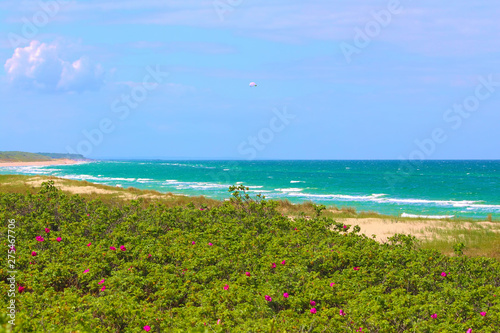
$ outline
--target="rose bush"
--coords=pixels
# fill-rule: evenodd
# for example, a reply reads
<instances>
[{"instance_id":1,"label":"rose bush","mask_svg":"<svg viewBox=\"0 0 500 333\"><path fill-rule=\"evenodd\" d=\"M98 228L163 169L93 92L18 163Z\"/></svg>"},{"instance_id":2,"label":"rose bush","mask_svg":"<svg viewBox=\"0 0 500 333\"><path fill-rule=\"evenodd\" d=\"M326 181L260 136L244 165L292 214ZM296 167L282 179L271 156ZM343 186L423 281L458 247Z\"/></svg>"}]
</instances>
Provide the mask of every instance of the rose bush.
<instances>
[{"instance_id":1,"label":"rose bush","mask_svg":"<svg viewBox=\"0 0 500 333\"><path fill-rule=\"evenodd\" d=\"M87 201L78 196L61 193L49 181L36 195L0 193L0 212L2 240L7 251L7 219L16 219L16 283L26 289L16 295L16 325L12 327L13 332L142 332L147 329L156 332L232 332L465 332L500 332L500 266L497 260L488 258L448 257L431 250L417 250L415 237L396 235L383 245L359 233L359 229L322 217L290 219L275 211L276 203L259 197L251 199L242 187L231 187L232 198L216 207L195 207L193 203L185 207L168 208L158 203L144 207L141 201L133 201L122 206L109 206L97 200ZM3 303L7 305L8 275L5 263L0 272ZM6 325L7 317L1 316L2 325Z\"/></svg>"}]
</instances>

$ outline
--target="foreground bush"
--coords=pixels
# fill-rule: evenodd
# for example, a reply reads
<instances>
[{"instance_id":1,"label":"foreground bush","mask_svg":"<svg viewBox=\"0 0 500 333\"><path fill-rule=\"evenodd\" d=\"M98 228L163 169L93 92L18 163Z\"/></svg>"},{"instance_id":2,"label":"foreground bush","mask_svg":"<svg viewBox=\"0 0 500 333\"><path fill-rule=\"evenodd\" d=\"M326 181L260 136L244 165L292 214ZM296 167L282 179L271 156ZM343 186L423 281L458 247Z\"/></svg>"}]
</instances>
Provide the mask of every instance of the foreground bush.
<instances>
[{"instance_id":1,"label":"foreground bush","mask_svg":"<svg viewBox=\"0 0 500 333\"><path fill-rule=\"evenodd\" d=\"M137 200L120 208L108 206L99 201L86 201L76 195L69 196L59 191L49 181L37 195L0 194L0 212L2 241L7 251L7 220L16 219L16 292L16 323L14 332L201 332L273 332L468 332L500 332L500 264L494 259L443 256L436 251L415 249L415 238L396 234L386 245L358 234L359 227L345 226L327 218L290 220L275 211L275 202L248 198L243 187L231 188L234 198L210 209L192 205L170 208L154 204L144 209ZM3 304L9 304L6 262L0 270ZM4 307L1 318L5 327L8 318Z\"/></svg>"}]
</instances>

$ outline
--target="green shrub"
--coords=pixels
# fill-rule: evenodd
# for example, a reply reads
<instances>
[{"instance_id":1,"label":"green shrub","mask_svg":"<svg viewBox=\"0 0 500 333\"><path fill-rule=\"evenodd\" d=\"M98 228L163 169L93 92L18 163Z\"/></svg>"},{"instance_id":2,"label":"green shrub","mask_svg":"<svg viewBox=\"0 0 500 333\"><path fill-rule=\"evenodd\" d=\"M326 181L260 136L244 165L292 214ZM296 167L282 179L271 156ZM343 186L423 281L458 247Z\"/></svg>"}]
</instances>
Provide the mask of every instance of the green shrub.
<instances>
[{"instance_id":1,"label":"green shrub","mask_svg":"<svg viewBox=\"0 0 500 333\"><path fill-rule=\"evenodd\" d=\"M325 217L288 219L276 211L277 203L258 196L255 200L248 196L244 187L231 187L233 197L219 206L210 208L193 203L182 206L168 207L157 202L145 208L139 199L119 207L108 205L98 200L86 200L77 195L70 196L59 191L49 182L36 194L0 194L0 215L3 244L7 246L7 220L16 219L16 282L27 289L16 295L16 323L12 332L142 332L147 324L153 332L211 332L357 332L361 327L363 332L465 332L469 327L475 332L498 332L500 320L500 265L496 259L442 256L438 251L416 249L414 236L396 235L383 245L359 233L359 227L350 228ZM0 271L3 305L8 303L8 272L5 264ZM7 326L4 317L0 317L3 328ZM36 241L37 236L42 236L45 241Z\"/></svg>"}]
</instances>

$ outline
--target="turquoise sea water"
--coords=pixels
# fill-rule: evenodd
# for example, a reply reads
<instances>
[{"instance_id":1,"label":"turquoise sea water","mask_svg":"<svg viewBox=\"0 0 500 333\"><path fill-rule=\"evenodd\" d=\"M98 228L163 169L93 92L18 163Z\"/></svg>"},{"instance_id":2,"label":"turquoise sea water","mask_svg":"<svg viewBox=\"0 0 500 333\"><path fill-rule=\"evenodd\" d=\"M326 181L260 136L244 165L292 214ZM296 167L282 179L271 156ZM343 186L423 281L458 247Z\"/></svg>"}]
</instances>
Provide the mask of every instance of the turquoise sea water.
<instances>
[{"instance_id":1,"label":"turquoise sea water","mask_svg":"<svg viewBox=\"0 0 500 333\"><path fill-rule=\"evenodd\" d=\"M411 161L345 161L146 161L99 161L75 165L39 167L22 167L0 168L0 173L51 175L109 185L155 190L187 195L202 195L218 199L229 198L228 185L241 184L249 187L252 194L262 193L268 198L282 198L295 202L312 201L329 205L354 207L359 211L374 211L385 214L398 215L402 214L451 216L484 218L491 212L495 218L500 216L500 161Z\"/></svg>"}]
</instances>

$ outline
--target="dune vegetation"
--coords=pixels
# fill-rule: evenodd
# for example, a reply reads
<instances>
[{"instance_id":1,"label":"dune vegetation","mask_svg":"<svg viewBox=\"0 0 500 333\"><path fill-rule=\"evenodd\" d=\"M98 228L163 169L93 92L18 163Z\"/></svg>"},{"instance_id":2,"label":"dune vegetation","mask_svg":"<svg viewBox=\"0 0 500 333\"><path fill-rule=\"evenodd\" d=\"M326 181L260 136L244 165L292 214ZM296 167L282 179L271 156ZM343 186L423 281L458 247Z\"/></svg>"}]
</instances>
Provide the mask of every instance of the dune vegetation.
<instances>
[{"instance_id":1,"label":"dune vegetation","mask_svg":"<svg viewBox=\"0 0 500 333\"><path fill-rule=\"evenodd\" d=\"M318 214L291 218L277 211L278 202L266 200L259 196L251 198L244 187L231 187L232 199L210 206L195 200L184 204L169 205L159 201L145 202L146 198L132 199L119 204L62 192L49 180L37 192L11 193L0 189L0 213L3 244L15 261L4 264L0 271L3 305L15 299L15 325L11 326L5 310L0 316L1 327L12 332L375 332L499 332L500 315L500 263L496 258L463 256L463 246L456 246L454 256L447 256L434 249L417 248L416 237L397 234L382 243L359 233L360 227L343 224L321 214L323 207L313 206ZM13 286L10 272L16 270ZM15 235L14 244L9 234Z\"/></svg>"},{"instance_id":2,"label":"dune vegetation","mask_svg":"<svg viewBox=\"0 0 500 333\"><path fill-rule=\"evenodd\" d=\"M31 153L16 151L1 151L0 154L0 162L25 162L44 161L48 161L53 159L51 157L39 154Z\"/></svg>"},{"instance_id":3,"label":"dune vegetation","mask_svg":"<svg viewBox=\"0 0 500 333\"><path fill-rule=\"evenodd\" d=\"M0 151L0 163L7 162L33 162L50 161L56 159L62 159L85 160L90 160L79 154L59 153L33 153L18 151Z\"/></svg>"}]
</instances>

